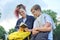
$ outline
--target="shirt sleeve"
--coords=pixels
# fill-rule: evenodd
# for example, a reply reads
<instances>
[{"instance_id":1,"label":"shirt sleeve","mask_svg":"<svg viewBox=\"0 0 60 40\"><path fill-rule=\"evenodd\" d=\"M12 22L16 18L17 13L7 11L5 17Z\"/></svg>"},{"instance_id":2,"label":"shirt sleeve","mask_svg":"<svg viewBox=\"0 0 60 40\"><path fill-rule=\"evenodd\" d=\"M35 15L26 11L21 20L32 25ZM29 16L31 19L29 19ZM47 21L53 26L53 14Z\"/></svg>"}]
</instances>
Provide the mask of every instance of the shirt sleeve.
<instances>
[{"instance_id":1,"label":"shirt sleeve","mask_svg":"<svg viewBox=\"0 0 60 40\"><path fill-rule=\"evenodd\" d=\"M52 25L51 17L47 15L43 18L45 18L45 22L48 22Z\"/></svg>"},{"instance_id":2,"label":"shirt sleeve","mask_svg":"<svg viewBox=\"0 0 60 40\"><path fill-rule=\"evenodd\" d=\"M55 29L56 28L55 24L53 20L49 15L45 15L45 21L50 23L52 27L52 29Z\"/></svg>"},{"instance_id":3,"label":"shirt sleeve","mask_svg":"<svg viewBox=\"0 0 60 40\"><path fill-rule=\"evenodd\" d=\"M18 20L15 27L16 31L20 28L19 27L20 23L19 20Z\"/></svg>"}]
</instances>

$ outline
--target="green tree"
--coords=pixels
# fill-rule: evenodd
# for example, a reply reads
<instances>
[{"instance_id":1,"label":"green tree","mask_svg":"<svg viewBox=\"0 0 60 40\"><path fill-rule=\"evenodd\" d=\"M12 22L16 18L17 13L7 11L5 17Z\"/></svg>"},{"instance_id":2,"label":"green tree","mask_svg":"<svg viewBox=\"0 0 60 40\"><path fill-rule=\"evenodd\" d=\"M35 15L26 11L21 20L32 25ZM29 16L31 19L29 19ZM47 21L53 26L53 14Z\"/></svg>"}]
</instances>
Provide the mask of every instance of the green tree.
<instances>
[{"instance_id":1,"label":"green tree","mask_svg":"<svg viewBox=\"0 0 60 40\"><path fill-rule=\"evenodd\" d=\"M1 26L0 27L0 38L3 38L4 34L6 34L6 33L5 29Z\"/></svg>"},{"instance_id":2,"label":"green tree","mask_svg":"<svg viewBox=\"0 0 60 40\"><path fill-rule=\"evenodd\" d=\"M57 13L51 10L44 10L41 12L46 13L51 16L51 18L55 21L53 22L57 23L57 18L56 20L57 14Z\"/></svg>"},{"instance_id":3,"label":"green tree","mask_svg":"<svg viewBox=\"0 0 60 40\"><path fill-rule=\"evenodd\" d=\"M11 28L8 33L10 34L11 33L15 32L17 30L15 28Z\"/></svg>"},{"instance_id":4,"label":"green tree","mask_svg":"<svg viewBox=\"0 0 60 40\"><path fill-rule=\"evenodd\" d=\"M56 28L56 30L54 30L54 40L60 40L60 24L58 24Z\"/></svg>"},{"instance_id":5,"label":"green tree","mask_svg":"<svg viewBox=\"0 0 60 40\"><path fill-rule=\"evenodd\" d=\"M54 31L54 35L53 33L54 37L53 35L53 40L60 40L60 24L58 24L57 26L56 24L56 29ZM57 13L51 10L44 10L41 12L49 14L51 16L55 23L57 23L57 18L56 20L57 15L56 17Z\"/></svg>"}]
</instances>

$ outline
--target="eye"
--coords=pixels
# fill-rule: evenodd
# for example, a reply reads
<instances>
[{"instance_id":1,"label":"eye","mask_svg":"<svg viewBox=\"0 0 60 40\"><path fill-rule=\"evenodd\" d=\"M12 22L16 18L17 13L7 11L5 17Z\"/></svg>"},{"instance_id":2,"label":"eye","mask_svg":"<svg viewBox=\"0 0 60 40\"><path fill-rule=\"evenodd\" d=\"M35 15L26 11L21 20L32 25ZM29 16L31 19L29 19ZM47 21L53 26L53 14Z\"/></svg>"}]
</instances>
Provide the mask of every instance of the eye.
<instances>
[{"instance_id":1,"label":"eye","mask_svg":"<svg viewBox=\"0 0 60 40\"><path fill-rule=\"evenodd\" d=\"M23 10L22 13L24 12Z\"/></svg>"},{"instance_id":2,"label":"eye","mask_svg":"<svg viewBox=\"0 0 60 40\"><path fill-rule=\"evenodd\" d=\"M22 11L18 13L23 13L25 11Z\"/></svg>"}]
</instances>

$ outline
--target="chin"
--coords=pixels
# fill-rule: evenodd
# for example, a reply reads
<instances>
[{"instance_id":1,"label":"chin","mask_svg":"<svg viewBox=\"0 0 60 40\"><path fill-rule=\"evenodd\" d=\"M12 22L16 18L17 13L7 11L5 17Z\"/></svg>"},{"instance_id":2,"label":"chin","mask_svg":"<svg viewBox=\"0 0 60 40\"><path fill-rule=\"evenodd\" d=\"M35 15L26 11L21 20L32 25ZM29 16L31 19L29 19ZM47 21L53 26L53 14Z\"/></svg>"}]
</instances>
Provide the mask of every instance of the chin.
<instances>
[{"instance_id":1,"label":"chin","mask_svg":"<svg viewBox=\"0 0 60 40\"><path fill-rule=\"evenodd\" d=\"M33 17L38 18L36 16Z\"/></svg>"}]
</instances>

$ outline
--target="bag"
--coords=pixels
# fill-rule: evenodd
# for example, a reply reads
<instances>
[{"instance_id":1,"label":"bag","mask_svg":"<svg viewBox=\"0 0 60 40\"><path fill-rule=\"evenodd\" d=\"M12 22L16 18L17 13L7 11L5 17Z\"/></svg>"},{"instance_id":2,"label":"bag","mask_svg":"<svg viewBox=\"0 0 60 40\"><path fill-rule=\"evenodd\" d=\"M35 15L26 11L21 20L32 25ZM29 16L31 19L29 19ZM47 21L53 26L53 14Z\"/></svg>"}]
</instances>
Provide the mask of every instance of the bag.
<instances>
[{"instance_id":1,"label":"bag","mask_svg":"<svg viewBox=\"0 0 60 40\"><path fill-rule=\"evenodd\" d=\"M23 40L30 35L30 32L13 32L15 33L11 33L8 37L9 40Z\"/></svg>"}]
</instances>

